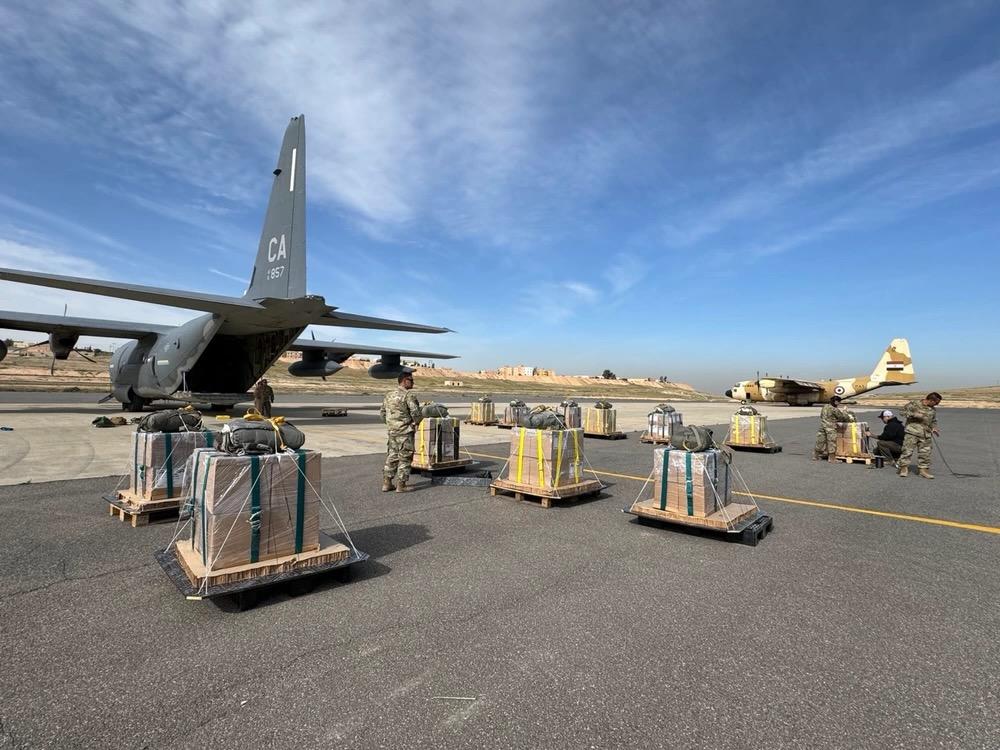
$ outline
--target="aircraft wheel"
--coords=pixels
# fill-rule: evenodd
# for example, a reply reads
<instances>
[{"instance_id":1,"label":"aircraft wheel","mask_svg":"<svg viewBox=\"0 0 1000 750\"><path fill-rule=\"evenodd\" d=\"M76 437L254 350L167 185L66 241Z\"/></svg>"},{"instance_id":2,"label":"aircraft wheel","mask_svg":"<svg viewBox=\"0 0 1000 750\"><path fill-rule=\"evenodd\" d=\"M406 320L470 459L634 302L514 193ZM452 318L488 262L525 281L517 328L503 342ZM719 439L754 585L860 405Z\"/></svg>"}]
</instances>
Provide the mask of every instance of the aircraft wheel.
<instances>
[{"instance_id":1,"label":"aircraft wheel","mask_svg":"<svg viewBox=\"0 0 1000 750\"><path fill-rule=\"evenodd\" d=\"M144 398L135 395L131 388L128 393L130 400L128 403L122 405L123 411L134 412L142 412L147 402Z\"/></svg>"}]
</instances>

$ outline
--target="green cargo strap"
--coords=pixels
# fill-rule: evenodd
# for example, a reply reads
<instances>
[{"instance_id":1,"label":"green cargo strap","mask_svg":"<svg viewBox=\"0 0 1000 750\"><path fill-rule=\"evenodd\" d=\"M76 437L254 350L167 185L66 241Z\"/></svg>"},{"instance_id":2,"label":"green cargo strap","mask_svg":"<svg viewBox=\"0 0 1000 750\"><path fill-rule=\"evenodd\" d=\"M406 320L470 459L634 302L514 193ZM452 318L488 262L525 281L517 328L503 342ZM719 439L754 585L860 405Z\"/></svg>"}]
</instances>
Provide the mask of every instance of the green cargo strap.
<instances>
[{"instance_id":1,"label":"green cargo strap","mask_svg":"<svg viewBox=\"0 0 1000 750\"><path fill-rule=\"evenodd\" d=\"M214 433L208 429L205 433L206 446L210 448L214 446Z\"/></svg>"},{"instance_id":2,"label":"green cargo strap","mask_svg":"<svg viewBox=\"0 0 1000 750\"><path fill-rule=\"evenodd\" d=\"M193 463L193 471L191 480L188 489L188 493L184 500L184 504L180 512L182 516L188 513L192 514L192 522L194 525L192 532L192 541L197 529L196 522L193 517L195 509L195 499L197 486L198 472L198 463L199 453L196 449L192 455L191 460Z\"/></svg>"},{"instance_id":3,"label":"green cargo strap","mask_svg":"<svg viewBox=\"0 0 1000 750\"><path fill-rule=\"evenodd\" d=\"M692 453L688 450L685 454L686 491L687 503L687 515L693 515L693 491L692 468Z\"/></svg>"},{"instance_id":4,"label":"green cargo strap","mask_svg":"<svg viewBox=\"0 0 1000 750\"><path fill-rule=\"evenodd\" d=\"M250 518L251 532L250 563L255 563L259 561L261 513L260 472L260 460L258 456L251 455L251 514Z\"/></svg>"},{"instance_id":5,"label":"green cargo strap","mask_svg":"<svg viewBox=\"0 0 1000 750\"><path fill-rule=\"evenodd\" d=\"M306 458L305 451L301 450L297 450L298 457L297 460L298 472L296 496L296 518L295 541L295 553L297 554L302 552L303 545L305 501L305 474Z\"/></svg>"},{"instance_id":6,"label":"green cargo strap","mask_svg":"<svg viewBox=\"0 0 1000 750\"><path fill-rule=\"evenodd\" d=\"M140 478L138 459L140 436L144 436L145 433L135 432L137 433L133 433L134 442L133 461L133 488L136 494L142 494L142 489L139 484Z\"/></svg>"},{"instance_id":7,"label":"green cargo strap","mask_svg":"<svg viewBox=\"0 0 1000 750\"><path fill-rule=\"evenodd\" d=\"M207 483L210 472L212 459L213 458L210 454L206 459L206 467L202 483L200 503L202 524L201 530L202 540L201 545L202 549L203 565L208 569L207 542L207 512L206 503Z\"/></svg>"},{"instance_id":8,"label":"green cargo strap","mask_svg":"<svg viewBox=\"0 0 1000 750\"><path fill-rule=\"evenodd\" d=\"M172 436L170 433L165 433L165 446L166 452L165 463L165 467L167 483L167 497L173 497L173 464L172 451L173 453Z\"/></svg>"},{"instance_id":9,"label":"green cargo strap","mask_svg":"<svg viewBox=\"0 0 1000 750\"><path fill-rule=\"evenodd\" d=\"M661 472L660 501L660 510L666 510L669 463L669 458L670 448L664 448L662 455L663 460Z\"/></svg>"}]
</instances>

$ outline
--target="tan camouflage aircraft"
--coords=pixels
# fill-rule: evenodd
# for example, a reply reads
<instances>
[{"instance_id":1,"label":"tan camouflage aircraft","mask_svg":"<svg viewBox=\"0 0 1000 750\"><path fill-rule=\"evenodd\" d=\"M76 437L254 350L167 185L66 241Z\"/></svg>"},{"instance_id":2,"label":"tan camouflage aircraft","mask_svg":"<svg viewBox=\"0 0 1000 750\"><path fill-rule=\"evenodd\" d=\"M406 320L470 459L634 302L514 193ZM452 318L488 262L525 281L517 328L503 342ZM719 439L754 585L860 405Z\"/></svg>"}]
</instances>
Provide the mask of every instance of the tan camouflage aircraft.
<instances>
[{"instance_id":1,"label":"tan camouflage aircraft","mask_svg":"<svg viewBox=\"0 0 1000 750\"><path fill-rule=\"evenodd\" d=\"M845 398L861 394L885 386L914 384L916 380L908 342L905 338L893 339L871 374L866 376L812 382L803 380L773 377L759 377L755 380L741 381L725 392L726 396L744 403L753 402L785 402L791 405L809 405L828 402L835 395Z\"/></svg>"}]
</instances>

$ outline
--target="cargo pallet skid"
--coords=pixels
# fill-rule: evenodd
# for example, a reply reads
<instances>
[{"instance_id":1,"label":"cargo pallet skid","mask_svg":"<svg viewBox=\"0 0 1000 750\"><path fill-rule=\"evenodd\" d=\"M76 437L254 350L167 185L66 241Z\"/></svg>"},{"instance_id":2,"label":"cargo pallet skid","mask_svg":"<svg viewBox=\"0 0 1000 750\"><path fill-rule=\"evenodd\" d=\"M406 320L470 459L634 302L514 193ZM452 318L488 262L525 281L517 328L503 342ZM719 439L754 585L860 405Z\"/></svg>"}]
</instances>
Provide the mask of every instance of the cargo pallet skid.
<instances>
[{"instance_id":1,"label":"cargo pallet skid","mask_svg":"<svg viewBox=\"0 0 1000 750\"><path fill-rule=\"evenodd\" d=\"M848 463L860 463L868 465L873 464L875 460L875 456L871 454L860 456L856 456L836 455L835 457L837 461Z\"/></svg>"},{"instance_id":2,"label":"cargo pallet skid","mask_svg":"<svg viewBox=\"0 0 1000 750\"><path fill-rule=\"evenodd\" d=\"M734 450L769 453L774 454L782 451L782 446L773 443L755 444L747 444L725 441L724 445Z\"/></svg>"},{"instance_id":3,"label":"cargo pallet skid","mask_svg":"<svg viewBox=\"0 0 1000 750\"><path fill-rule=\"evenodd\" d=\"M500 429L510 430L517 426L516 424L510 424L502 422L496 422L496 426Z\"/></svg>"},{"instance_id":4,"label":"cargo pallet skid","mask_svg":"<svg viewBox=\"0 0 1000 750\"><path fill-rule=\"evenodd\" d=\"M415 459L410 468L414 471L429 474L457 472L463 472L476 461L471 458L460 458L456 459L437 462L429 464L418 463Z\"/></svg>"},{"instance_id":5,"label":"cargo pallet skid","mask_svg":"<svg viewBox=\"0 0 1000 750\"><path fill-rule=\"evenodd\" d=\"M466 420L462 423L467 425L482 426L495 426L499 425L499 421L495 420L486 422L475 421L471 420Z\"/></svg>"},{"instance_id":6,"label":"cargo pallet skid","mask_svg":"<svg viewBox=\"0 0 1000 750\"><path fill-rule=\"evenodd\" d=\"M666 445L671 443L670 438L661 438L652 436L648 433L643 433L640 438L640 442L649 444L660 445Z\"/></svg>"},{"instance_id":7,"label":"cargo pallet skid","mask_svg":"<svg viewBox=\"0 0 1000 750\"><path fill-rule=\"evenodd\" d=\"M490 486L491 497L500 494L512 495L519 502L526 500L531 500L539 502L543 508L550 508L555 500L574 500L598 494L604 489L604 485L598 480L586 480L553 488L543 488L531 485L521 484L503 479L496 479Z\"/></svg>"},{"instance_id":8,"label":"cargo pallet skid","mask_svg":"<svg viewBox=\"0 0 1000 750\"><path fill-rule=\"evenodd\" d=\"M668 510L661 510L655 500L650 499L622 509L622 512L636 517L637 522L650 525L668 526L676 530L713 535L731 541L750 546L756 546L773 528L773 518L760 512L756 505L734 503L727 506L727 516L718 511L705 518L701 518L685 515Z\"/></svg>"},{"instance_id":9,"label":"cargo pallet skid","mask_svg":"<svg viewBox=\"0 0 1000 750\"><path fill-rule=\"evenodd\" d=\"M588 438L592 438L608 440L618 440L627 439L626 433L619 431L611 433L606 433L588 432L584 431L584 436Z\"/></svg>"},{"instance_id":10,"label":"cargo pallet skid","mask_svg":"<svg viewBox=\"0 0 1000 750\"><path fill-rule=\"evenodd\" d=\"M240 610L252 608L266 589L287 588L287 594L294 596L310 592L318 583L322 574L329 574L339 582L347 582L352 577L352 566L370 559L368 554L342 544L321 532L321 548L315 551L266 560L261 562L210 571L207 576L212 580L206 585L198 574L205 572L198 554L185 541L177 541L169 549L154 552L154 558L185 598L195 600L231 597Z\"/></svg>"},{"instance_id":11,"label":"cargo pallet skid","mask_svg":"<svg viewBox=\"0 0 1000 750\"><path fill-rule=\"evenodd\" d=\"M178 516L181 498L171 498L148 500L140 497L126 490L121 490L112 495L106 495L102 497L108 503L110 515L118 518L121 522L129 521L132 527L144 526L153 521L171 520Z\"/></svg>"}]
</instances>

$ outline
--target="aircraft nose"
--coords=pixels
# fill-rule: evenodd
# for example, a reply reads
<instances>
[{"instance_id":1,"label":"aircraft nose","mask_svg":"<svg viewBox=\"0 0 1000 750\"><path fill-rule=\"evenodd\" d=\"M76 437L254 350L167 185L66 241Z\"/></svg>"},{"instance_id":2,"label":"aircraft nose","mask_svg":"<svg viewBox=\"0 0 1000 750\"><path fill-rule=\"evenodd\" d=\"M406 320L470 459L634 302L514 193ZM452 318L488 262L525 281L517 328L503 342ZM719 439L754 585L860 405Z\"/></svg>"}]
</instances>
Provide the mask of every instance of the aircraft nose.
<instances>
[{"instance_id":1,"label":"aircraft nose","mask_svg":"<svg viewBox=\"0 0 1000 750\"><path fill-rule=\"evenodd\" d=\"M724 393L725 397L732 398L732 389L727 389Z\"/></svg>"}]
</instances>

